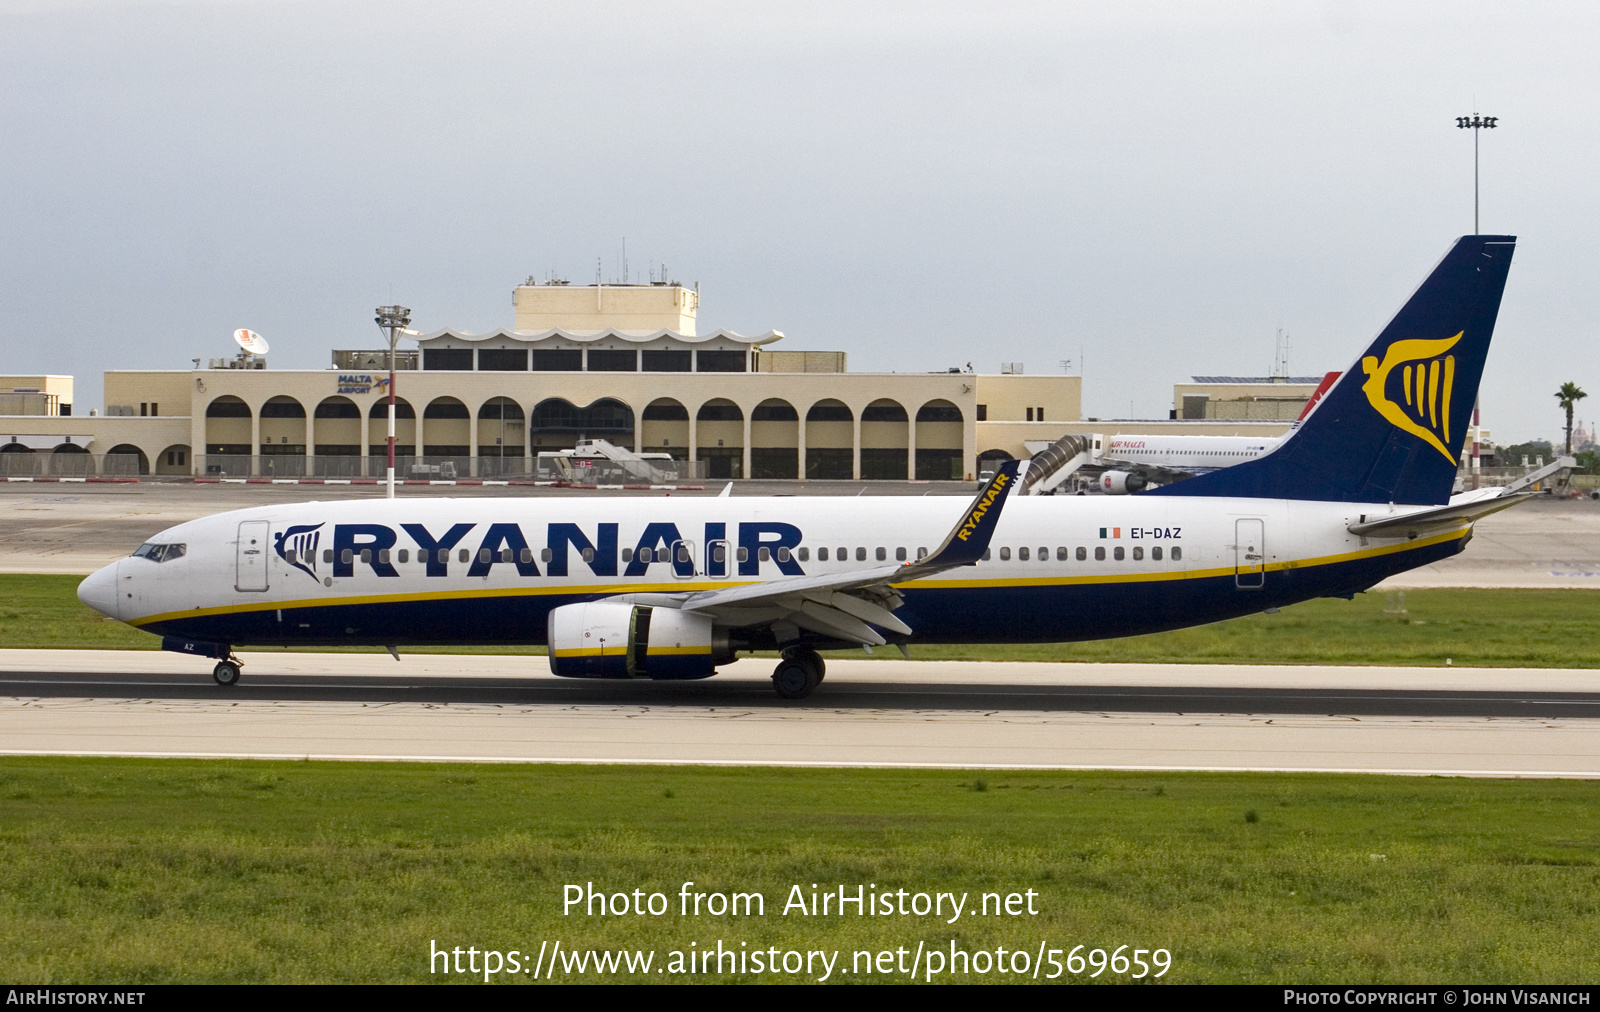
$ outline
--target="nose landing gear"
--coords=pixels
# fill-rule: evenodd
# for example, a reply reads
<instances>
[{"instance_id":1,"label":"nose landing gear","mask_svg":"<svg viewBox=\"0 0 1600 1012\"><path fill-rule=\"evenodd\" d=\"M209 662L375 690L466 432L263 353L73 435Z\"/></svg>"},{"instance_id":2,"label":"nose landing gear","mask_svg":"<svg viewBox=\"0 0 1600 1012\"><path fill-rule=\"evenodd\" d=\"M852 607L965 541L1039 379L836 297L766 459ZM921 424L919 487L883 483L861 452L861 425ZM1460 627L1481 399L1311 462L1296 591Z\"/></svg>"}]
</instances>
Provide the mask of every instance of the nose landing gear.
<instances>
[{"instance_id":1,"label":"nose landing gear","mask_svg":"<svg viewBox=\"0 0 1600 1012\"><path fill-rule=\"evenodd\" d=\"M213 677L217 684L227 687L237 683L241 675L242 666L238 659L230 657L217 663L213 670Z\"/></svg>"}]
</instances>

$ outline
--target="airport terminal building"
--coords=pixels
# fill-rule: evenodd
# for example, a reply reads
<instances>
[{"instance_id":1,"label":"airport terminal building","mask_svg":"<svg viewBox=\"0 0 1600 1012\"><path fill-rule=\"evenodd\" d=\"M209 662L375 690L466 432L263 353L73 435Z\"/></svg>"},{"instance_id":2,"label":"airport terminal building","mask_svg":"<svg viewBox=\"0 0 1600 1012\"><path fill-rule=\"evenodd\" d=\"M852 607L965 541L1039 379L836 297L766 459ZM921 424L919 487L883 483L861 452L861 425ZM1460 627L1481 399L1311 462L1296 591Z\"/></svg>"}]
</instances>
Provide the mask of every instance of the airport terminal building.
<instances>
[{"instance_id":1,"label":"airport terminal building","mask_svg":"<svg viewBox=\"0 0 1600 1012\"><path fill-rule=\"evenodd\" d=\"M540 456L597 438L638 453L666 454L678 462L679 477L712 479L969 480L990 460L1024 457L1069 432L1153 431L1173 426L1188 432L1276 435L1296 413L1286 402L1311 393L1302 383L1274 387L1271 413L1209 410L1194 419L1195 393L1178 393L1168 423L1085 421L1081 415L1081 376L847 371L845 352L781 350L782 333L697 332L698 292L674 284L598 285L534 284L515 288L513 327L477 334L448 329L404 338L396 357L397 468L402 477L540 476ZM377 477L385 473L389 351L338 349L325 370L278 370L248 353L183 370L107 371L104 412L73 410L70 377L0 377L0 474L125 474L300 477Z\"/></svg>"}]
</instances>

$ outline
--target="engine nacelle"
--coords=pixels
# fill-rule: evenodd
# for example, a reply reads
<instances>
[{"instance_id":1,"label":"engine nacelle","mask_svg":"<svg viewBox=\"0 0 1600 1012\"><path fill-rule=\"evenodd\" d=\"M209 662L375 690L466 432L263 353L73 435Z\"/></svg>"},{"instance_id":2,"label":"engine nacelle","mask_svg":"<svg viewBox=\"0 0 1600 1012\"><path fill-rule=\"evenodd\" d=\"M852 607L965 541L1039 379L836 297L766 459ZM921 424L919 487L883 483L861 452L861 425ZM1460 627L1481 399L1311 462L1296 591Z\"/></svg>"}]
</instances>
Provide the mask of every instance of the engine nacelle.
<instances>
[{"instance_id":1,"label":"engine nacelle","mask_svg":"<svg viewBox=\"0 0 1600 1012\"><path fill-rule=\"evenodd\" d=\"M1148 481L1142 476L1135 473L1123 471L1105 471L1100 477L1100 489L1104 494L1118 495L1138 493L1148 487Z\"/></svg>"},{"instance_id":2,"label":"engine nacelle","mask_svg":"<svg viewBox=\"0 0 1600 1012\"><path fill-rule=\"evenodd\" d=\"M605 678L695 679L713 676L717 662L732 659L725 633L719 637L710 616L671 609L605 601L565 605L550 611L547 624L548 657L553 674L564 677Z\"/></svg>"}]
</instances>

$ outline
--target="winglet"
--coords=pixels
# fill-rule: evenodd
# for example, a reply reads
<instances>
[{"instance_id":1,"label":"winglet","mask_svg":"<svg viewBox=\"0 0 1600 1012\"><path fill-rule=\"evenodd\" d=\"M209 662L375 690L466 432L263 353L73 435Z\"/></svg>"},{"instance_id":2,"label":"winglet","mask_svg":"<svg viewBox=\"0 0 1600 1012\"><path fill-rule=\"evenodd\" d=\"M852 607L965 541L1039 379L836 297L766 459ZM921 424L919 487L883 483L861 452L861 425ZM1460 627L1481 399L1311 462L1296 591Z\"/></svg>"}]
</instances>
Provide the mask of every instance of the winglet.
<instances>
[{"instance_id":1,"label":"winglet","mask_svg":"<svg viewBox=\"0 0 1600 1012\"><path fill-rule=\"evenodd\" d=\"M997 472L979 492L958 524L953 528L944 541L932 554L919 561L908 564L907 569L944 568L976 564L987 549L1001 515L1004 504L1017 478L1019 462L1012 459L1001 464Z\"/></svg>"}]
</instances>

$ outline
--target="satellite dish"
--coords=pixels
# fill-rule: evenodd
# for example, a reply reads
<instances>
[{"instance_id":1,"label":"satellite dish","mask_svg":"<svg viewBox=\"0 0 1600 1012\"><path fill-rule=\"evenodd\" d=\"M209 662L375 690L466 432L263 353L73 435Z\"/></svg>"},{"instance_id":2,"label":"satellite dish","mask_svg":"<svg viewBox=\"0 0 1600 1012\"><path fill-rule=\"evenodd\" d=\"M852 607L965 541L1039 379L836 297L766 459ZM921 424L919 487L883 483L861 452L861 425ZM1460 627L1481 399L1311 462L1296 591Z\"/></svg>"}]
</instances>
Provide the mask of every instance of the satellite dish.
<instances>
[{"instance_id":1,"label":"satellite dish","mask_svg":"<svg viewBox=\"0 0 1600 1012\"><path fill-rule=\"evenodd\" d=\"M233 335L234 339L245 352L254 355L265 355L269 349L268 343L264 338L252 331L245 329L240 329L235 331Z\"/></svg>"}]
</instances>

